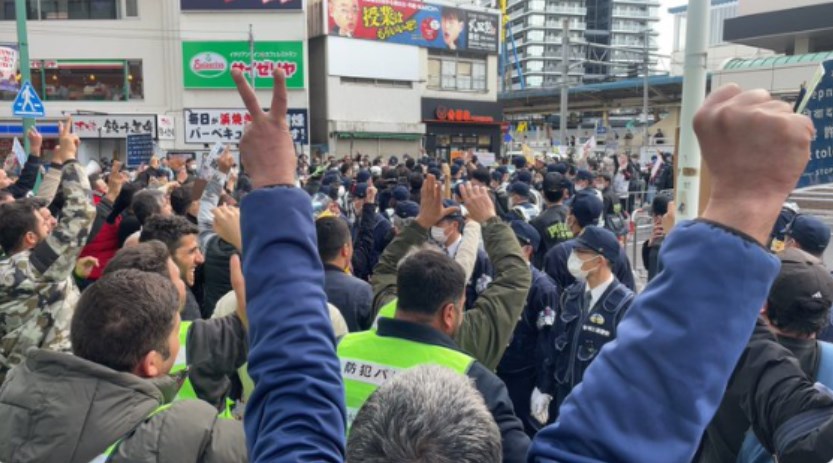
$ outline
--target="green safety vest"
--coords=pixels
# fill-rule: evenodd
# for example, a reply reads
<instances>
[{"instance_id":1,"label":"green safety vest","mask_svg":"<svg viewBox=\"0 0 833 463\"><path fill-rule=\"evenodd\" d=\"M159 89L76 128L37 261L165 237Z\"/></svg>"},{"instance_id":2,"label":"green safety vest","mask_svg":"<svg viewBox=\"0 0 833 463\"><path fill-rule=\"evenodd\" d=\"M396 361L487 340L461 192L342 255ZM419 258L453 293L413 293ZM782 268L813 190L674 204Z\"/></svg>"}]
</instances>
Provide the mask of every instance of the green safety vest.
<instances>
[{"instance_id":1,"label":"green safety vest","mask_svg":"<svg viewBox=\"0 0 833 463\"><path fill-rule=\"evenodd\" d=\"M170 373L175 374L184 370L188 367L187 358L187 341L192 322L188 321L183 321L180 325L179 339L180 341L180 348L176 359ZM186 378L179 390L174 400L200 400L197 395L189 378ZM231 411L234 406L234 402L227 398L223 411L219 413L219 418L230 419L235 419Z\"/></svg>"},{"instance_id":2,"label":"green safety vest","mask_svg":"<svg viewBox=\"0 0 833 463\"><path fill-rule=\"evenodd\" d=\"M433 364L447 367L462 375L467 374L475 359L465 354L449 348L416 342L392 337L380 336L374 331L366 331L346 335L338 345L337 353L340 360L342 376L345 389L348 430L360 409L376 389L399 371L423 364Z\"/></svg>"},{"instance_id":3,"label":"green safety vest","mask_svg":"<svg viewBox=\"0 0 833 463\"><path fill-rule=\"evenodd\" d=\"M122 437L106 449L105 452L93 459L90 463L104 463L108 462L124 438ZM127 433L126 432L125 437L134 431L146 421L157 414L169 408L172 404L163 404L153 410L150 414Z\"/></svg>"},{"instance_id":4,"label":"green safety vest","mask_svg":"<svg viewBox=\"0 0 833 463\"><path fill-rule=\"evenodd\" d=\"M373 327L374 330L377 326L379 318L387 318L391 319L395 318L396 308L397 308L398 298L394 298L380 309L374 322Z\"/></svg>"}]
</instances>

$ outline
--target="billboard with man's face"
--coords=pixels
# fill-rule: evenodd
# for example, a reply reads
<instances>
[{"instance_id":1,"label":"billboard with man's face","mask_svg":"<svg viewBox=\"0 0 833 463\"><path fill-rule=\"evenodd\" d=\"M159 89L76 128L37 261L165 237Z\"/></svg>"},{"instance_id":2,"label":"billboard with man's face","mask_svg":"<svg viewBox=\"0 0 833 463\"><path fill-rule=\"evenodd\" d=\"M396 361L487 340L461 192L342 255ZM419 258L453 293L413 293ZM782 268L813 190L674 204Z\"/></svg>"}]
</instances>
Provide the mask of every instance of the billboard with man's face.
<instances>
[{"instance_id":1,"label":"billboard with man's face","mask_svg":"<svg viewBox=\"0 0 833 463\"><path fill-rule=\"evenodd\" d=\"M497 53L499 38L499 15L483 12L478 12L420 2L395 0L328 0L327 8L328 30L330 35L441 49L477 51L488 53Z\"/></svg>"}]
</instances>

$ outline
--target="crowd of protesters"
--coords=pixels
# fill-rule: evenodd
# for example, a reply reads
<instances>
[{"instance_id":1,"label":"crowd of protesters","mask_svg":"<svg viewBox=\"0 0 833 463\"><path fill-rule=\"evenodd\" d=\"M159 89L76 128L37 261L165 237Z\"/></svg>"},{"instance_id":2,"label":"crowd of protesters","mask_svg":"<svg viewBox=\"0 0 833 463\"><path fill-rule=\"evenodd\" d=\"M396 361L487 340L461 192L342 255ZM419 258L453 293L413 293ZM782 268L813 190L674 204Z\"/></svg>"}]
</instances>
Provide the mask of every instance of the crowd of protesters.
<instances>
[{"instance_id":1,"label":"crowd of protesters","mask_svg":"<svg viewBox=\"0 0 833 463\"><path fill-rule=\"evenodd\" d=\"M675 224L675 205L663 191L673 188L671 158L656 158L647 169L625 155L565 162L517 157L486 167L472 153L453 161L429 157L312 159L297 156L287 127L285 78L279 70L269 112L265 112L241 74L233 74L242 99L253 118L240 143L241 167L227 150L205 174L193 161L158 159L134 172L115 163L89 177L76 158L80 141L66 123L49 164L41 161L41 135L30 131L31 153L18 178L0 177L0 462L171 461L534 462L758 462L817 462L833 460L833 392L833 357L831 316L833 277L820 260L831 239L828 225L784 204L808 160L812 124L763 92L742 92L733 85L714 91L696 117L695 128L713 181L709 201L701 219ZM638 207L651 211L654 220L641 254L650 281L640 294L624 244L629 237L628 220Z\"/></svg>"}]
</instances>

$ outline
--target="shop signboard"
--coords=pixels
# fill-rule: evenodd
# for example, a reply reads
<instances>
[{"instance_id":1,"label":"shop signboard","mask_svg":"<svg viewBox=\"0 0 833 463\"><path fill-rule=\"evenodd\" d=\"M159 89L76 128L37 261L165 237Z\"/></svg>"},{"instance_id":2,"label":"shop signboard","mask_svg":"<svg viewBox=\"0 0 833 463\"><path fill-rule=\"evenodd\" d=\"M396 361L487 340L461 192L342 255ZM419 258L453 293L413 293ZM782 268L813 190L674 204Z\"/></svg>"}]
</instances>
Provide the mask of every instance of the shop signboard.
<instances>
[{"instance_id":1,"label":"shop signboard","mask_svg":"<svg viewBox=\"0 0 833 463\"><path fill-rule=\"evenodd\" d=\"M440 49L489 53L498 53L500 18L497 14L407 0L328 0L326 15L329 35Z\"/></svg>"},{"instance_id":2,"label":"shop signboard","mask_svg":"<svg viewBox=\"0 0 833 463\"><path fill-rule=\"evenodd\" d=\"M235 143L239 142L246 124L251 122L251 117L246 109L221 109L189 108L184 110L185 132L185 142L189 144L209 144L218 142L227 143ZM304 145L309 143L308 113L306 109L289 109L287 116L290 133L292 134L294 143Z\"/></svg>"},{"instance_id":3,"label":"shop signboard","mask_svg":"<svg viewBox=\"0 0 833 463\"><path fill-rule=\"evenodd\" d=\"M816 134L811 144L810 155L810 160L798 183L797 188L802 188L833 183L833 60L823 62L820 66L815 77L807 91L804 99L798 110L812 119Z\"/></svg>"},{"instance_id":4,"label":"shop signboard","mask_svg":"<svg viewBox=\"0 0 833 463\"><path fill-rule=\"evenodd\" d=\"M129 168L136 168L143 164L147 164L154 153L154 148L153 135L149 133L144 133L142 134L132 134L127 136L127 159L126 166Z\"/></svg>"},{"instance_id":5,"label":"shop signboard","mask_svg":"<svg viewBox=\"0 0 833 463\"><path fill-rule=\"evenodd\" d=\"M182 43L184 76L184 88L189 89L232 89L236 88L231 75L232 70L239 70L250 79L253 72L255 76L255 84L257 88L273 88L273 73L275 69L282 69L287 76L287 89L304 89L304 72L303 41L264 41L254 42L254 62L251 58L250 43L246 41L220 42L206 41L185 41Z\"/></svg>"},{"instance_id":6,"label":"shop signboard","mask_svg":"<svg viewBox=\"0 0 833 463\"><path fill-rule=\"evenodd\" d=\"M181 8L182 12L195 11L218 11L241 10L301 10L303 6L302 0L180 0Z\"/></svg>"},{"instance_id":7,"label":"shop signboard","mask_svg":"<svg viewBox=\"0 0 833 463\"><path fill-rule=\"evenodd\" d=\"M170 116L158 115L157 118L157 140L175 140L175 125L174 118Z\"/></svg>"},{"instance_id":8,"label":"shop signboard","mask_svg":"<svg viewBox=\"0 0 833 463\"><path fill-rule=\"evenodd\" d=\"M150 134L152 138L156 136L156 127L157 115L153 114L119 115L81 115L77 114L72 116L73 131L80 138L125 139L130 135L143 134Z\"/></svg>"}]
</instances>

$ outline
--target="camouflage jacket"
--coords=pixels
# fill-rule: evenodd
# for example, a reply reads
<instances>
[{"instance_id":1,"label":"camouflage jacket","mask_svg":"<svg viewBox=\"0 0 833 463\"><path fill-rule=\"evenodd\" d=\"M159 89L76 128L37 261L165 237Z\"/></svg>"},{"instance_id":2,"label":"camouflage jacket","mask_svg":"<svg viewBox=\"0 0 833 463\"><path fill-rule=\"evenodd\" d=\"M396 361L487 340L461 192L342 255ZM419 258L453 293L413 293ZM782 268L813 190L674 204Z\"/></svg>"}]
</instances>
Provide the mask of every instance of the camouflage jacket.
<instances>
[{"instance_id":1,"label":"camouflage jacket","mask_svg":"<svg viewBox=\"0 0 833 463\"><path fill-rule=\"evenodd\" d=\"M79 297L79 292L72 275L78 255L86 242L96 211L91 198L91 188L83 167L78 162L71 162L63 167L61 186L65 201L57 226L51 234L34 248L0 260L0 353L6 361L0 361L0 382L8 369L22 361L27 350L32 347L40 347L57 351L70 351L69 330L72 313Z\"/></svg>"}]
</instances>

